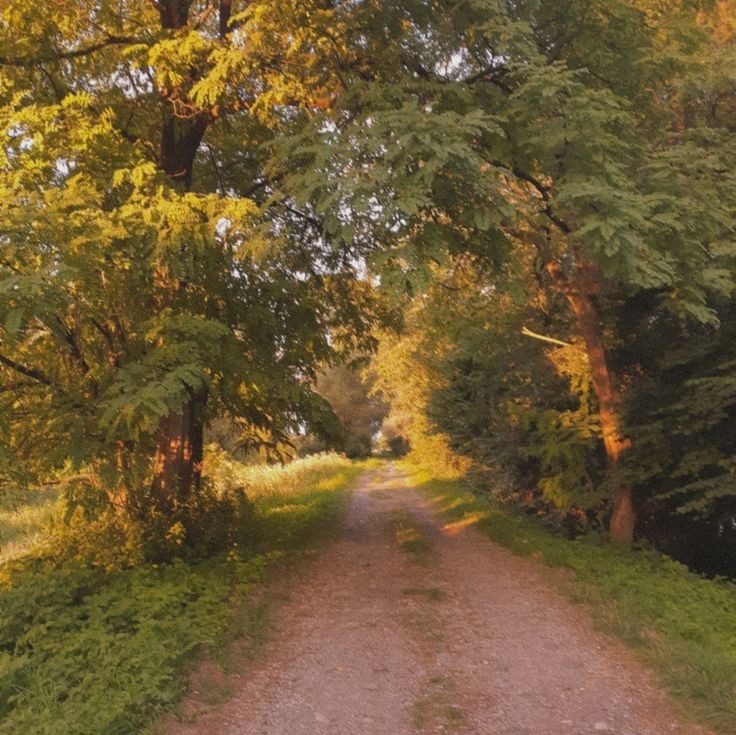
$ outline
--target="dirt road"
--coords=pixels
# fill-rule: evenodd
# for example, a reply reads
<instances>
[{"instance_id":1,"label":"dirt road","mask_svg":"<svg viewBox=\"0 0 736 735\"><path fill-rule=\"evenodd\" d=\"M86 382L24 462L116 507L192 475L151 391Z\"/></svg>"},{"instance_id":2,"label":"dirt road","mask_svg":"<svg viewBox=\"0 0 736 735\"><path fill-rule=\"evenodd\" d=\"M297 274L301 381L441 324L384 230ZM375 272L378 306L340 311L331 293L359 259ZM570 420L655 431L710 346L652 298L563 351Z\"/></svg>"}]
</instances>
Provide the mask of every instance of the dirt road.
<instances>
[{"instance_id":1,"label":"dirt road","mask_svg":"<svg viewBox=\"0 0 736 735\"><path fill-rule=\"evenodd\" d=\"M549 571L530 560L515 557L478 534L469 523L446 524L394 468L388 467L365 476L353 495L344 533L307 569L278 613L277 634L257 662L240 675L232 699L190 722L169 722L165 732L180 735L405 735L455 732L476 735L592 735L599 732L620 735L693 735L703 730L678 722L667 699L626 651L593 630L585 613L561 598L548 583Z\"/></svg>"}]
</instances>

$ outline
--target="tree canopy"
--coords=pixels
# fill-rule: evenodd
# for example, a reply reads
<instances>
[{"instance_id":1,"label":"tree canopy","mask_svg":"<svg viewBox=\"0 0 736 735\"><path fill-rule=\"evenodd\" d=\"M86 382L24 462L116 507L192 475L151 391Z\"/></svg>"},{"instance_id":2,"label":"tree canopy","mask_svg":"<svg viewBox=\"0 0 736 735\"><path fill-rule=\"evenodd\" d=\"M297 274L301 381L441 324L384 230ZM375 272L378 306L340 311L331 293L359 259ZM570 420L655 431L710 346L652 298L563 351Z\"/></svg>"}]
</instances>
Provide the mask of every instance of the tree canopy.
<instances>
[{"instance_id":1,"label":"tree canopy","mask_svg":"<svg viewBox=\"0 0 736 735\"><path fill-rule=\"evenodd\" d=\"M609 518L613 538L631 540L638 494L656 487L688 497L686 508L704 508L731 493L729 443L709 439L732 420L731 360L727 336L733 309L736 144L732 87L736 14L728 1L574 0L402 0L395 2L179 0L56 3L54 16L21 0L7 0L0 14L0 120L4 141L0 157L0 372L0 439L6 460L37 478L73 472L127 513L169 519L201 482L204 424L223 412L239 421L245 443L271 447L327 420L328 408L313 390L319 370L344 356L372 350L398 308L404 310L407 332L385 331L375 366L379 386L411 443L427 442L455 468L499 466L557 507L582 506ZM689 451L672 457L668 434L672 425ZM679 396L662 411L650 399L671 389Z\"/></svg>"},{"instance_id":2,"label":"tree canopy","mask_svg":"<svg viewBox=\"0 0 736 735\"><path fill-rule=\"evenodd\" d=\"M318 425L325 406L310 389L318 367L346 351L370 347L369 327L381 313L369 284L355 276L359 264L351 244L330 238L318 217L278 187L285 173L273 151L276 141L299 130L329 91L325 74L313 58L315 37L323 46L332 14L317 3L214 4L166 0L148 3L58 3L53 16L24 2L3 4L0 61L5 71L0 89L0 116L4 141L0 171L2 241L0 321L3 325L0 359L4 385L0 402L3 446L9 463L20 459L34 477L72 468L132 513L169 515L199 482L202 460L202 433L207 417L225 411L241 424L244 442L273 447L304 423Z\"/></svg>"}]
</instances>

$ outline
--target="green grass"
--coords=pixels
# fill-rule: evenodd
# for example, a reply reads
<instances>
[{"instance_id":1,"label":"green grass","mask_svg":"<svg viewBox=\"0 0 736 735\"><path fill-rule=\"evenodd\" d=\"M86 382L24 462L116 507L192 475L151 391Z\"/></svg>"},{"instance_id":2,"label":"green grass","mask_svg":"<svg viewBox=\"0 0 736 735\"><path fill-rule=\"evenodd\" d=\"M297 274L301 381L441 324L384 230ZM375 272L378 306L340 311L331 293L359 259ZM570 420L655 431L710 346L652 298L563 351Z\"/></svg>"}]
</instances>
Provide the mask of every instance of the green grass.
<instances>
[{"instance_id":1,"label":"green grass","mask_svg":"<svg viewBox=\"0 0 736 735\"><path fill-rule=\"evenodd\" d=\"M688 715L721 733L736 733L736 585L727 581L706 579L691 572L684 566L650 548L632 550L617 548L600 537L590 536L570 541L556 534L537 520L497 506L489 499L475 496L462 481L437 480L414 470L416 486L433 499L437 509L453 520L466 522L516 554L532 556L547 565L571 570L574 574L558 576L560 589L569 597L587 607L596 626L621 638L659 677Z\"/></svg>"},{"instance_id":2,"label":"green grass","mask_svg":"<svg viewBox=\"0 0 736 735\"><path fill-rule=\"evenodd\" d=\"M59 509L56 494L47 492L30 492L23 495L21 502L15 502L20 498L2 498L0 505L0 564L22 556L36 545L43 538L44 529L59 513Z\"/></svg>"},{"instance_id":3,"label":"green grass","mask_svg":"<svg viewBox=\"0 0 736 735\"><path fill-rule=\"evenodd\" d=\"M35 556L0 566L0 732L9 735L129 735L139 731L179 699L185 688L184 668L205 650L217 658L235 636L263 638L265 625L262 606L251 594L256 584L264 581L275 559L293 560L320 543L338 527L346 493L342 492L363 469L360 465L341 464L333 467L322 466L302 487L283 494L270 492L256 499L252 546L195 564L179 562L159 567L151 565L111 573L70 563L56 565Z\"/></svg>"}]
</instances>

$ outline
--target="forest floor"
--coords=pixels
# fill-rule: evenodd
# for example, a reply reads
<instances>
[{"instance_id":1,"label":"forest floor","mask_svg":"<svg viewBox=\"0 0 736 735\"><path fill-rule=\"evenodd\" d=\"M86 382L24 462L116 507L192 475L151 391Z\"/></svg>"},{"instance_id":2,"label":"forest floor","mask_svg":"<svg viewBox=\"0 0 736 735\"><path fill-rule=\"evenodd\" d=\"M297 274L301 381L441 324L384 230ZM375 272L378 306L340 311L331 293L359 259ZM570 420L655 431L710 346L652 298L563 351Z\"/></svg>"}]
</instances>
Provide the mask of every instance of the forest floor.
<instances>
[{"instance_id":1,"label":"forest floor","mask_svg":"<svg viewBox=\"0 0 736 735\"><path fill-rule=\"evenodd\" d=\"M475 531L472 517L450 523L434 511L431 500L417 493L399 471L390 466L365 474L352 495L343 533L288 581L286 597L276 609L275 633L254 661L244 659L226 675L205 662L192 678L192 691L175 716L159 723L158 731L171 735L400 735L451 733L474 735L628 735L701 734L707 731L679 719L669 698L625 648L595 630L585 610L570 603L555 591L556 576L565 573L512 554ZM221 689L231 695L227 701L213 704L212 691Z\"/></svg>"}]
</instances>

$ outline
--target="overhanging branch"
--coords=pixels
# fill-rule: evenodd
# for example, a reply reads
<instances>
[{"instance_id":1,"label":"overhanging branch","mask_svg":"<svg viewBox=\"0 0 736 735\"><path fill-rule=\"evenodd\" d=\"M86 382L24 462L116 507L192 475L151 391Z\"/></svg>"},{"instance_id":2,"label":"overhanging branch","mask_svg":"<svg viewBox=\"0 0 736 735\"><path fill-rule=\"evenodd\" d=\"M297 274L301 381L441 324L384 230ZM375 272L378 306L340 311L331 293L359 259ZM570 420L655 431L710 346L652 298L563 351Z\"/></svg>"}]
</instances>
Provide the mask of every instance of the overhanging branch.
<instances>
[{"instance_id":1,"label":"overhanging branch","mask_svg":"<svg viewBox=\"0 0 736 735\"><path fill-rule=\"evenodd\" d=\"M24 57L0 56L0 66L23 67L34 67L44 63L62 60L67 60L86 56L111 46L124 45L131 45L145 42L144 40L129 36L109 36L104 39L88 46L78 48L66 51L59 51L46 55L34 57Z\"/></svg>"},{"instance_id":2,"label":"overhanging branch","mask_svg":"<svg viewBox=\"0 0 736 735\"><path fill-rule=\"evenodd\" d=\"M572 347L572 344L555 338L542 335L531 330L524 326L521 331L523 335L559 346L566 347Z\"/></svg>"},{"instance_id":3,"label":"overhanging branch","mask_svg":"<svg viewBox=\"0 0 736 735\"><path fill-rule=\"evenodd\" d=\"M43 373L33 368L24 365L2 355L0 355L0 365L3 365L14 371L34 380L48 387L53 387L52 381Z\"/></svg>"}]
</instances>

